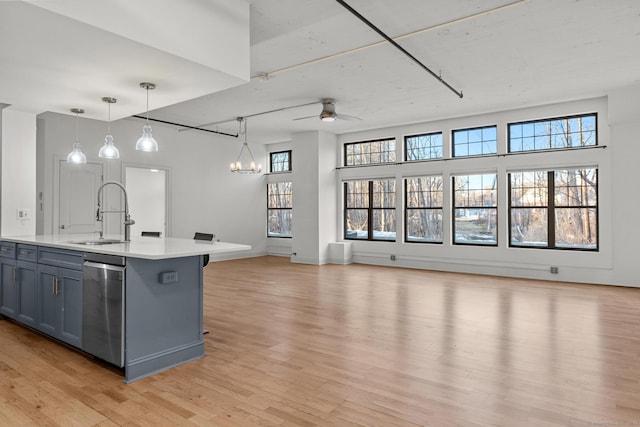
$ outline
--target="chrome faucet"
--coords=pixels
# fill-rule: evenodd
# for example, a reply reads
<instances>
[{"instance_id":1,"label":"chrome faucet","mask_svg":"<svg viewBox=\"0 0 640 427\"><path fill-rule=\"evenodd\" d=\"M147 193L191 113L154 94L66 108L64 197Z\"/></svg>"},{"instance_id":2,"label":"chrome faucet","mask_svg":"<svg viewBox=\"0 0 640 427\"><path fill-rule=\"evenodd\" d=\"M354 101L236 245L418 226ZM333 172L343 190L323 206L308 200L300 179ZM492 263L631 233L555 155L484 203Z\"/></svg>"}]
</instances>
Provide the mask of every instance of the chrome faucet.
<instances>
[{"instance_id":1,"label":"chrome faucet","mask_svg":"<svg viewBox=\"0 0 640 427\"><path fill-rule=\"evenodd\" d=\"M97 197L98 201L97 205L96 220L103 222L103 213L120 213L124 212L124 242L130 242L130 226L135 224L135 220L131 219L129 212L128 199L127 193L125 187L121 184L117 182L113 181L107 181L99 187ZM101 210L102 198L102 191L104 187L110 184L115 185L121 189L124 195L125 203L124 207L124 211L107 211ZM99 236L102 238L102 231Z\"/></svg>"}]
</instances>

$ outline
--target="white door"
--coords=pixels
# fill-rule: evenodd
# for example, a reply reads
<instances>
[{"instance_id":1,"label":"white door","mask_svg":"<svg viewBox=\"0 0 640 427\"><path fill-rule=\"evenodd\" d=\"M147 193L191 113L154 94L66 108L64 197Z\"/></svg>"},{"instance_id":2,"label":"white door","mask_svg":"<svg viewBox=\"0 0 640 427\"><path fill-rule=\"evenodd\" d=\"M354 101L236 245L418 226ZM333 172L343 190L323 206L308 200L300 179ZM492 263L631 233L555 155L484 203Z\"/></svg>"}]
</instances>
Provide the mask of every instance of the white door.
<instances>
[{"instance_id":1,"label":"white door","mask_svg":"<svg viewBox=\"0 0 640 427\"><path fill-rule=\"evenodd\" d=\"M101 225L96 221L97 199L97 192L103 181L103 166L99 163L88 163L83 165L71 164L61 159L60 164L59 200L58 233L63 234L91 233L100 229Z\"/></svg>"},{"instance_id":2,"label":"white door","mask_svg":"<svg viewBox=\"0 0 640 427\"><path fill-rule=\"evenodd\" d=\"M153 169L146 167L141 167L125 166L125 182L128 195L129 208L132 219L135 220L135 224L131 226L131 236L140 236L142 231L161 232L162 238L167 236L166 218L167 216L167 176L168 170L162 169Z\"/></svg>"}]
</instances>

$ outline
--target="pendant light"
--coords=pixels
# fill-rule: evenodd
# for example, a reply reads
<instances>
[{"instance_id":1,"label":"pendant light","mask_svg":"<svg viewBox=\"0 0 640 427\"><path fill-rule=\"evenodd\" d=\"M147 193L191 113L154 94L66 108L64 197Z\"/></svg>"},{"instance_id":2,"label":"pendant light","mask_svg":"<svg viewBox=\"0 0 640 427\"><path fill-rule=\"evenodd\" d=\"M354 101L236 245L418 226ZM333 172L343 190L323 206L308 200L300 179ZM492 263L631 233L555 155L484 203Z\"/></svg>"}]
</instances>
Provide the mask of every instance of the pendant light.
<instances>
[{"instance_id":1,"label":"pendant light","mask_svg":"<svg viewBox=\"0 0 640 427\"><path fill-rule=\"evenodd\" d=\"M238 135L244 134L244 141L240 152L236 161L230 164L230 171L234 173L249 174L254 174L262 172L262 164L256 164L254 157L249 148L247 141L247 119L240 117L238 118L239 126Z\"/></svg>"},{"instance_id":2,"label":"pendant light","mask_svg":"<svg viewBox=\"0 0 640 427\"><path fill-rule=\"evenodd\" d=\"M146 115L146 123L143 128L143 134L138 140L136 144L136 150L140 151L149 152L158 152L158 145L155 139L153 138L151 126L149 124L149 90L155 89L155 84L146 82L143 82L139 84L141 88L146 89L147 94Z\"/></svg>"},{"instance_id":3,"label":"pendant light","mask_svg":"<svg viewBox=\"0 0 640 427\"><path fill-rule=\"evenodd\" d=\"M87 160L86 155L82 152L80 143L79 142L79 114L83 114L85 111L80 108L73 108L69 110L76 115L76 138L73 147L72 151L68 154L67 159L67 163L82 164L86 164Z\"/></svg>"},{"instance_id":4,"label":"pendant light","mask_svg":"<svg viewBox=\"0 0 640 427\"><path fill-rule=\"evenodd\" d=\"M105 137L105 143L100 149L98 154L100 158L114 159L118 159L120 157L118 148L114 145L113 138L110 131L110 108L111 104L116 103L118 99L110 97L102 97L102 101L108 104L108 123L107 134Z\"/></svg>"}]
</instances>

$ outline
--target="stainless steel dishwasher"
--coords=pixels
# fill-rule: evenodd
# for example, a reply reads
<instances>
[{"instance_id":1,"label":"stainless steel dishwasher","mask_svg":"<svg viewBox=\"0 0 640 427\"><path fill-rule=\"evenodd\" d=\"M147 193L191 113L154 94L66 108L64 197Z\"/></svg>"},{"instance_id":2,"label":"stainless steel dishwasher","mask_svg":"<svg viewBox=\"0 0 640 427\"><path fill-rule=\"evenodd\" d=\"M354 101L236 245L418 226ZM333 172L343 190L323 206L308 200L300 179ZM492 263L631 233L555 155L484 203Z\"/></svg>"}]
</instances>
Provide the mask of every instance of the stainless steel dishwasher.
<instances>
[{"instance_id":1,"label":"stainless steel dishwasher","mask_svg":"<svg viewBox=\"0 0 640 427\"><path fill-rule=\"evenodd\" d=\"M121 256L90 253L85 253L83 269L83 315L82 342L83 350L97 357L120 367L124 367L124 285L126 258Z\"/></svg>"}]
</instances>

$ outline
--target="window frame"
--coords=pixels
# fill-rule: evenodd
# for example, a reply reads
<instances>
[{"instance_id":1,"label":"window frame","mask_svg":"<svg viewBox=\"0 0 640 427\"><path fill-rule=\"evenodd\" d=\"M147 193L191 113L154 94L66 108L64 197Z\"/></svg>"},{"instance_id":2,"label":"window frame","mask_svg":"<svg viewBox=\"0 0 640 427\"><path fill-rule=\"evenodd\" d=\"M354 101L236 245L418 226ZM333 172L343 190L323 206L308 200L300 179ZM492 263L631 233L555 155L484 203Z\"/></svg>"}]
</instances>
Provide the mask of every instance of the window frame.
<instances>
[{"instance_id":1,"label":"window frame","mask_svg":"<svg viewBox=\"0 0 640 427\"><path fill-rule=\"evenodd\" d=\"M362 167L380 165L389 165L397 163L396 152L397 145L397 141L395 137L389 137L385 138L379 138L370 140L353 142L345 143L343 145L343 167ZM385 153L389 155L393 154L394 160L386 162L379 161L375 163L371 162L371 151L368 152L369 161L368 163L348 164L348 147L353 146L375 143L376 142L393 142L393 149L384 151L380 151L380 154ZM352 157L354 156L352 153Z\"/></svg>"},{"instance_id":2,"label":"window frame","mask_svg":"<svg viewBox=\"0 0 640 427\"><path fill-rule=\"evenodd\" d=\"M395 205L397 202L397 181L394 193L394 207L374 207L374 181L396 181L396 178L377 178L375 179L352 179L343 181L343 239L353 241L396 242L398 238L397 231L397 210ZM374 237L374 230L372 226L374 215L374 211L394 211L394 221L396 225L395 230L395 235L394 239L382 239ZM348 210L367 210L367 238L347 237ZM368 190L367 199L367 208L348 206L348 186L349 182L368 182L367 188Z\"/></svg>"},{"instance_id":3,"label":"window frame","mask_svg":"<svg viewBox=\"0 0 640 427\"><path fill-rule=\"evenodd\" d=\"M292 150L281 150L283 151L279 151L271 152L269 154L269 173L284 173L291 172L292 170ZM288 169L280 171L274 171L273 168L274 163L273 159L274 155L278 155L279 154L287 154L287 159ZM275 162L278 163L284 163L282 162Z\"/></svg>"},{"instance_id":4,"label":"window frame","mask_svg":"<svg viewBox=\"0 0 640 427\"><path fill-rule=\"evenodd\" d=\"M599 146L598 117L598 112L594 112L590 113L578 114L571 115L548 118L513 122L507 122L507 138L506 143L507 149L507 153L530 153L550 151L558 151L565 150L582 149L590 147L595 147ZM595 138L594 144L582 146L562 147L557 148L549 147L539 149L535 149L535 140L534 143L534 148L529 150L512 150L512 126L532 124L534 125L540 123L557 121L562 120L569 120L579 118L591 117L593 116L595 124L593 131ZM535 139L535 133L531 136Z\"/></svg>"},{"instance_id":5,"label":"window frame","mask_svg":"<svg viewBox=\"0 0 640 427\"><path fill-rule=\"evenodd\" d=\"M498 151L498 132L497 125L495 124L493 125L487 125L467 128L453 129L451 131L451 158L469 158L478 157L493 156L497 155ZM484 150L481 154L465 155L456 155L456 133L467 132L479 130L479 131L483 131L485 129L495 129L495 151L493 152L485 153ZM486 141L490 141L482 139L480 142L482 145ZM467 140L466 145L468 147L470 143Z\"/></svg>"},{"instance_id":6,"label":"window frame","mask_svg":"<svg viewBox=\"0 0 640 427\"><path fill-rule=\"evenodd\" d=\"M291 230L291 235L274 235L270 234L269 219L271 211L290 211L291 218L293 215L293 181L279 181L275 182L267 182L267 190L266 194L267 198L267 211L266 226L267 238L278 238L291 239L293 236L293 230ZM284 183L289 183L291 190L290 194L291 202L291 207L270 207L270 186L283 184ZM292 217L290 221L293 221Z\"/></svg>"},{"instance_id":7,"label":"window frame","mask_svg":"<svg viewBox=\"0 0 640 427\"><path fill-rule=\"evenodd\" d=\"M509 248L555 250L568 251L599 252L600 248L600 235L599 231L600 221L600 215L599 208L600 204L599 193L599 167L581 167L563 168L544 170L547 174L547 206L535 206L538 208L545 208L547 211L547 246L539 245L512 244L512 209L522 209L522 206L513 206L512 201L512 183L511 176L513 173L534 172L530 170L523 170L511 171L507 173L508 187L508 236ZM595 209L595 227L596 241L595 248L581 247L557 246L556 241L556 208L575 209L580 208ZM587 205L572 205L566 206L562 205L558 206L555 199L555 173L572 170L580 170L583 169L594 169L596 180L595 192L596 202L595 206Z\"/></svg>"},{"instance_id":8,"label":"window frame","mask_svg":"<svg viewBox=\"0 0 640 427\"><path fill-rule=\"evenodd\" d=\"M444 158L444 140L442 131L435 131L437 132L419 133L421 134L405 135L404 138L404 158L403 158L405 162L415 162L435 160L440 160ZM427 137L431 137L436 135L440 135L440 147L441 153L440 157L432 157L416 159L408 159L409 150L408 145L408 140L412 138ZM428 149L432 150L433 146L431 144Z\"/></svg>"},{"instance_id":9,"label":"window frame","mask_svg":"<svg viewBox=\"0 0 640 427\"><path fill-rule=\"evenodd\" d=\"M438 175L432 175L416 176L404 177L404 242L414 244L444 244L444 226L445 222L444 215L444 176L440 174ZM430 241L426 240L422 241L418 240L410 240L408 234L408 224L409 210L441 211L440 213L442 220L440 232L442 236L439 241ZM408 180L413 179L419 179L422 178L440 178L442 187L440 191L441 195L441 203L439 207L414 207L410 208L408 205L409 199L409 195Z\"/></svg>"},{"instance_id":10,"label":"window frame","mask_svg":"<svg viewBox=\"0 0 640 427\"><path fill-rule=\"evenodd\" d=\"M491 247L499 247L499 210L498 212L499 205L498 201L499 197L498 184L498 173L497 172L465 173L455 174L451 175L451 189L452 197L451 203L452 207L451 216L451 228L452 232L451 241L453 245L468 246ZM493 210L495 213L495 243L463 242L456 241L456 209L478 209ZM495 189L495 201L493 206L464 206L458 207L456 204L456 186L455 181L457 177L479 176L483 176L485 175L495 175L496 188Z\"/></svg>"}]
</instances>

